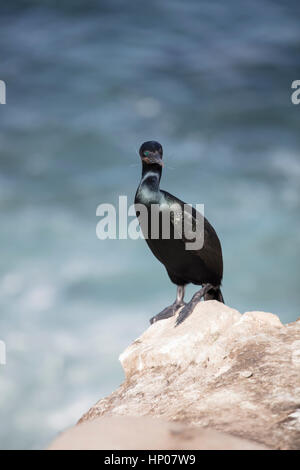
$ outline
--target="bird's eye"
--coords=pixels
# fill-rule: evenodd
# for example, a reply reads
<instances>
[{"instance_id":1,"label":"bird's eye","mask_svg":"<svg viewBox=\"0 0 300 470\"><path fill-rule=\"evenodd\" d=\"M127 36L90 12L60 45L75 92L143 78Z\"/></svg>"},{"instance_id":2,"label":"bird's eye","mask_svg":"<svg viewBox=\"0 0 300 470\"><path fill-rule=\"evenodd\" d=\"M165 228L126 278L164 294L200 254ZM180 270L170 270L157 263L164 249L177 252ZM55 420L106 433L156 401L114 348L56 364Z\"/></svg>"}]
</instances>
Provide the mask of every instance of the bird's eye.
<instances>
[{"instance_id":1,"label":"bird's eye","mask_svg":"<svg viewBox=\"0 0 300 470\"><path fill-rule=\"evenodd\" d=\"M146 157L148 156L150 152L149 151L145 151L144 154Z\"/></svg>"}]
</instances>

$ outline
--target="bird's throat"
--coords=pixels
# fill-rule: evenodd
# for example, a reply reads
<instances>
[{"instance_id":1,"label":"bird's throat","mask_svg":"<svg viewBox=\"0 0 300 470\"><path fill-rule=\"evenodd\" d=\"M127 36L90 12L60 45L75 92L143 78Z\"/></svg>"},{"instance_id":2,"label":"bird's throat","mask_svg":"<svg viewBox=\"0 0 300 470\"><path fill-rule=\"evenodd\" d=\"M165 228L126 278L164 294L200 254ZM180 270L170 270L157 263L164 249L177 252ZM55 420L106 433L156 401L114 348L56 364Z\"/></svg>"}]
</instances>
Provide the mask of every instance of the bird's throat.
<instances>
[{"instance_id":1,"label":"bird's throat","mask_svg":"<svg viewBox=\"0 0 300 470\"><path fill-rule=\"evenodd\" d=\"M160 186L161 170L156 168L150 168L143 171L141 181L138 190L139 197L146 203L153 202L159 202L161 194L160 191Z\"/></svg>"}]
</instances>

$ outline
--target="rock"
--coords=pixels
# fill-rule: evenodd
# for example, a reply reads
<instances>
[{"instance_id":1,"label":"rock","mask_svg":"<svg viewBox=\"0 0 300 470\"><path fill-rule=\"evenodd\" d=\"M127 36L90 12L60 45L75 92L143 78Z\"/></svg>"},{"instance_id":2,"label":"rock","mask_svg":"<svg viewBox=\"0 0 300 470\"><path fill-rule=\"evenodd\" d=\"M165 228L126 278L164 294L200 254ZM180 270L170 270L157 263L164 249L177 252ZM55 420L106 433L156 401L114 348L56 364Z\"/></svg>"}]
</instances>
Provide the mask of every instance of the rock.
<instances>
[{"instance_id":1,"label":"rock","mask_svg":"<svg viewBox=\"0 0 300 470\"><path fill-rule=\"evenodd\" d=\"M253 376L253 372L245 370L246 371L241 371L240 373L240 377L249 378Z\"/></svg>"},{"instance_id":2,"label":"rock","mask_svg":"<svg viewBox=\"0 0 300 470\"><path fill-rule=\"evenodd\" d=\"M149 450L153 449L160 450L176 449L185 450L193 449L206 450L267 450L266 447L232 436L212 430L199 429L195 427L189 427L183 424L166 422L164 420L147 416L141 417L108 417L104 416L82 424L71 429L57 438L47 450Z\"/></svg>"},{"instance_id":3,"label":"rock","mask_svg":"<svg viewBox=\"0 0 300 470\"><path fill-rule=\"evenodd\" d=\"M300 320L284 326L274 314L262 312L247 312L242 316L238 311L215 301L199 302L191 316L178 327L174 327L175 318L160 321L152 325L120 355L120 359L126 375L125 382L108 397L101 400L82 417L80 424L99 417L128 416L152 416L182 423L182 425L210 429L262 444L274 449L300 449Z\"/></svg>"}]
</instances>

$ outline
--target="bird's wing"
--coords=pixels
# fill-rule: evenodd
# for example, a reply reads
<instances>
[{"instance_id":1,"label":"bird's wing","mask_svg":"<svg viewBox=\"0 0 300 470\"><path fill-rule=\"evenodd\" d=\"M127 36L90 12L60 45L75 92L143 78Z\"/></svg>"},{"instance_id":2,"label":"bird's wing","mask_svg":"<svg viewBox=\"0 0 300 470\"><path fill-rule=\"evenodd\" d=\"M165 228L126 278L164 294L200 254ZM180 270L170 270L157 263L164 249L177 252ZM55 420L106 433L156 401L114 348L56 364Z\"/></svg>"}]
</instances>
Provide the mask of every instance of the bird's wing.
<instances>
[{"instance_id":1,"label":"bird's wing","mask_svg":"<svg viewBox=\"0 0 300 470\"><path fill-rule=\"evenodd\" d=\"M205 217L193 207L187 204L165 191L161 191L163 194L166 202L169 206L171 210L170 217L170 221L173 226L174 232L181 234L181 239L185 244L187 249L193 256L201 258L201 262L204 263L209 271L218 273L221 279L223 272L223 266L221 245L218 237L214 229Z\"/></svg>"},{"instance_id":2,"label":"bird's wing","mask_svg":"<svg viewBox=\"0 0 300 470\"><path fill-rule=\"evenodd\" d=\"M174 231L174 235L181 239L186 243L193 242L198 237L202 239L202 243L199 249L203 246L203 238L205 222L204 216L199 212L196 209L170 194L164 191L161 191L163 195L163 203L160 204L160 209L167 211L170 215L170 221Z\"/></svg>"}]
</instances>

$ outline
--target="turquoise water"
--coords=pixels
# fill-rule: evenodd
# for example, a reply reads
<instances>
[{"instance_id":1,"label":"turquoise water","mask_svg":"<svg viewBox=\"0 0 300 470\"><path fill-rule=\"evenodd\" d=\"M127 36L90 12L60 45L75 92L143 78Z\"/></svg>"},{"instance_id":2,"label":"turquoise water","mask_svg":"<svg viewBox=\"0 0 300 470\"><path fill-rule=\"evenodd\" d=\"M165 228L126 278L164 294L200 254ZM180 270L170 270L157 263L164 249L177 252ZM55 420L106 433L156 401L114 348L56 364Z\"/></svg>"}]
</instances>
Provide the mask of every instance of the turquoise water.
<instances>
[{"instance_id":1,"label":"turquoise water","mask_svg":"<svg viewBox=\"0 0 300 470\"><path fill-rule=\"evenodd\" d=\"M241 311L262 310L277 313L284 323L299 318L300 191L300 106L291 104L291 82L300 78L300 54L299 3L270 1L240 3L236 1L223 2L173 1L77 2L72 10L65 1L55 8L49 0L42 9L36 1L0 10L0 78L7 83L7 105L0 105L0 202L1 224L0 239L2 250L0 265L0 338L7 344L7 365L0 368L0 448L41 448L62 429L73 424L87 408L122 382L123 374L117 359L119 353L147 327L149 318L173 301L175 292L162 267L153 257L143 240L98 240L95 233L97 221L96 208L102 202L117 203L119 195L127 195L132 202L140 177L139 146L144 140L157 139L164 147L165 166L161 187L191 203L204 203L206 215L215 227L222 241L225 267L223 289L226 302ZM196 289L189 287L188 296Z\"/></svg>"}]
</instances>

